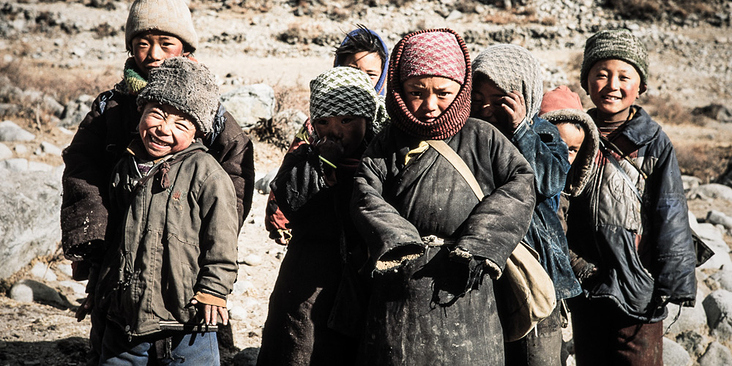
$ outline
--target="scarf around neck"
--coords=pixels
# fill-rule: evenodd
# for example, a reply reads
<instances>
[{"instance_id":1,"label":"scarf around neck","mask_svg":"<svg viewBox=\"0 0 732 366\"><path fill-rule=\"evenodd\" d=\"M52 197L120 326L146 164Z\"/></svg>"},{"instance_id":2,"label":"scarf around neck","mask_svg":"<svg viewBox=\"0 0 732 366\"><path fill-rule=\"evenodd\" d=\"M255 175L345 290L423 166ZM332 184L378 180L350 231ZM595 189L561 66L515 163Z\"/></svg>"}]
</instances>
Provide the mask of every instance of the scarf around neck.
<instances>
[{"instance_id":1,"label":"scarf around neck","mask_svg":"<svg viewBox=\"0 0 732 366\"><path fill-rule=\"evenodd\" d=\"M418 31L408 34L398 42L393 51L390 61L387 86L386 107L394 125L407 134L424 140L433 139L443 140L454 135L462 128L469 117L470 111L472 80L471 64L468 49L462 38L452 29L444 28ZM429 32L442 32L454 35L463 54L465 65L465 79L458 94L448 108L433 122L427 123L419 120L409 111L402 96L403 86L400 80L402 65L410 60L403 60L403 52L406 44L411 38Z\"/></svg>"}]
</instances>

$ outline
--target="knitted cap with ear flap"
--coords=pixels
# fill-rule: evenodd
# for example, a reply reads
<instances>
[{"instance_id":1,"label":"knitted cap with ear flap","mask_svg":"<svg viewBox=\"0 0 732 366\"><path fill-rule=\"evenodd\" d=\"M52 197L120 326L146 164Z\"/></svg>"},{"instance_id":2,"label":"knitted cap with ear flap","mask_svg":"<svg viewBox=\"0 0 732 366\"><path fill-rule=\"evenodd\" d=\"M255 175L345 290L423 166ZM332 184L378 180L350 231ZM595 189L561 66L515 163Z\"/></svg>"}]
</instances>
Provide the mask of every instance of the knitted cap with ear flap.
<instances>
[{"instance_id":1,"label":"knitted cap with ear flap","mask_svg":"<svg viewBox=\"0 0 732 366\"><path fill-rule=\"evenodd\" d=\"M139 94L137 100L138 107L142 108L149 102L157 102L164 105L168 105L189 116L198 129L205 135L213 131L213 121L219 105L219 91L213 75L206 67L185 57L173 57L165 60L161 66L151 70L147 86Z\"/></svg>"},{"instance_id":2,"label":"knitted cap with ear flap","mask_svg":"<svg viewBox=\"0 0 732 366\"><path fill-rule=\"evenodd\" d=\"M590 70L596 62L607 59L618 59L626 62L634 66L641 78L641 84L647 85L648 67L648 57L646 49L642 42L627 29L620 29L616 30L604 30L599 32L592 36L586 41L580 79L582 88L586 91L588 90L588 78Z\"/></svg>"},{"instance_id":3,"label":"knitted cap with ear flap","mask_svg":"<svg viewBox=\"0 0 732 366\"><path fill-rule=\"evenodd\" d=\"M131 5L125 28L125 45L128 51L132 51L132 41L135 36L146 31L155 30L170 34L177 37L194 51L198 48L198 38L194 28L190 11L184 0L137 0Z\"/></svg>"},{"instance_id":4,"label":"knitted cap with ear flap","mask_svg":"<svg viewBox=\"0 0 732 366\"><path fill-rule=\"evenodd\" d=\"M517 91L523 95L526 105L526 119L531 123L533 117L539 112L543 91L543 81L540 63L527 49L514 44L498 44L487 48L478 54L473 63L473 72L474 80L481 75L493 81L499 89L506 93L513 91Z\"/></svg>"},{"instance_id":5,"label":"knitted cap with ear flap","mask_svg":"<svg viewBox=\"0 0 732 366\"><path fill-rule=\"evenodd\" d=\"M383 121L374 121L378 104L378 97L371 81L367 74L358 69L350 67L335 67L321 74L310 82L311 95L310 100L310 118L314 121L321 118L341 116L353 116L364 117L367 121L367 129L375 132L379 130Z\"/></svg>"}]
</instances>

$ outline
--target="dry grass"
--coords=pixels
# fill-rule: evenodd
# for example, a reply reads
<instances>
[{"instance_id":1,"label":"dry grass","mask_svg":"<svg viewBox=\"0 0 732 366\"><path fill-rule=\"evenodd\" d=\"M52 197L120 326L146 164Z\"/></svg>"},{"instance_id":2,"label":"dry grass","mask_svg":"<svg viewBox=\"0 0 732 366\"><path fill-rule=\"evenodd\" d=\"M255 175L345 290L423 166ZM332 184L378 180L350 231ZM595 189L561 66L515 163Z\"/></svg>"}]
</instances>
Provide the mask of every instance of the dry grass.
<instances>
[{"instance_id":1,"label":"dry grass","mask_svg":"<svg viewBox=\"0 0 732 366\"><path fill-rule=\"evenodd\" d=\"M694 176L701 179L705 183L715 182L722 172L724 172L728 162L732 156L730 146L714 145L707 142L700 142L686 143L677 141L674 144L678 161L682 174Z\"/></svg>"},{"instance_id":2,"label":"dry grass","mask_svg":"<svg viewBox=\"0 0 732 366\"><path fill-rule=\"evenodd\" d=\"M109 69L102 74L96 73L90 73L86 70L79 70L72 72L65 70L60 70L52 65L44 63L36 63L30 62L26 59L22 60L17 59L8 63L0 63L0 76L7 76L11 84L23 90L37 90L53 97L61 104L65 104L82 94L86 94L94 96L113 85L121 78L120 72Z\"/></svg>"},{"instance_id":3,"label":"dry grass","mask_svg":"<svg viewBox=\"0 0 732 366\"><path fill-rule=\"evenodd\" d=\"M715 13L722 10L723 2L710 2L706 0L678 0L674 1L662 0L607 0L606 5L610 8L615 10L617 14L625 18L645 20L658 20L663 19L666 14L676 18L687 19L692 13L703 19L707 19L713 17Z\"/></svg>"},{"instance_id":4,"label":"dry grass","mask_svg":"<svg viewBox=\"0 0 732 366\"><path fill-rule=\"evenodd\" d=\"M656 120L669 124L690 124L704 127L705 123L704 117L698 115L694 115L690 109L682 106L679 102L669 97L650 96L644 95L639 100L638 104L642 106Z\"/></svg>"}]
</instances>

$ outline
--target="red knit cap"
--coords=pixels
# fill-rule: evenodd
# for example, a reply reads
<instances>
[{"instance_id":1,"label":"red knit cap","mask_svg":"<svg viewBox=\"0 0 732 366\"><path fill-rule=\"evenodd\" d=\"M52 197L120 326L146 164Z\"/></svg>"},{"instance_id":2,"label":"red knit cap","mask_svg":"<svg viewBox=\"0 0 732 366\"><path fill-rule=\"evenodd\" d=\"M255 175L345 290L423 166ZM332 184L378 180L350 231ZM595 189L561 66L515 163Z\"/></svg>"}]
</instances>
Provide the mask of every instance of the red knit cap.
<instances>
[{"instance_id":1,"label":"red knit cap","mask_svg":"<svg viewBox=\"0 0 732 366\"><path fill-rule=\"evenodd\" d=\"M409 135L423 139L445 139L454 135L461 129L469 117L470 109L472 82L472 74L471 63L467 47L463 39L453 30L444 28L417 31L404 36L396 45L390 58L388 77L386 101L386 108L393 125ZM460 90L451 104L436 120L428 123L419 120L410 111L402 97L403 87L402 78L416 76L439 76L452 78L460 75L459 69L463 69L461 79L456 80L461 86ZM452 72L446 72L447 68L438 63L432 62L436 66L431 71L440 70L440 74L423 72L404 72L405 65L428 65L423 61L419 61L429 53L433 57L437 54L448 54L444 49L453 48L451 42L432 44L436 50L425 50L425 54L412 53L410 57L406 57L406 49L408 44L421 43L410 41L417 37L424 39L451 39L455 41L460 55L461 66L456 66L455 62L441 61L447 64L453 64ZM424 38L421 37L435 33L441 36ZM409 66L409 70L420 70L413 66ZM424 66L421 70L430 69Z\"/></svg>"},{"instance_id":2,"label":"red knit cap","mask_svg":"<svg viewBox=\"0 0 732 366\"><path fill-rule=\"evenodd\" d=\"M407 78L418 76L436 76L449 78L457 82L461 85L464 83L466 70L465 57L455 35L445 32L429 32L415 35L404 42L402 58L406 61L401 64L400 73L400 82L404 82Z\"/></svg>"},{"instance_id":3,"label":"red knit cap","mask_svg":"<svg viewBox=\"0 0 732 366\"><path fill-rule=\"evenodd\" d=\"M539 116L541 116L549 112L557 110L568 109L584 110L579 95L570 90L567 86L562 85L554 89L545 93L540 107Z\"/></svg>"}]
</instances>

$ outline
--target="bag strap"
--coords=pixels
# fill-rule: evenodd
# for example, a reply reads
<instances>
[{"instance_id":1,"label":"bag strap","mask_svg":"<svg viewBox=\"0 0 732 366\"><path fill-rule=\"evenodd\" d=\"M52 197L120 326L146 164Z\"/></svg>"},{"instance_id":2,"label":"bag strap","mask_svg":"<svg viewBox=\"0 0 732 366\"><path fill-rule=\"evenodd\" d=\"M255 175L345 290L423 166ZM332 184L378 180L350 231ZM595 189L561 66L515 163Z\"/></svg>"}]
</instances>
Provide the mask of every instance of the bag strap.
<instances>
[{"instance_id":1,"label":"bag strap","mask_svg":"<svg viewBox=\"0 0 732 366\"><path fill-rule=\"evenodd\" d=\"M475 177L467 165L459 155L446 143L442 140L427 140L426 142L439 153L449 161L465 180L473 191L480 201L485 196L480 186Z\"/></svg>"},{"instance_id":2,"label":"bag strap","mask_svg":"<svg viewBox=\"0 0 732 366\"><path fill-rule=\"evenodd\" d=\"M625 170L619 163L617 159L609 152L601 140L601 146L603 147L602 151L605 156L613 165L619 172L622 178L626 183L632 190L635 195L641 203L643 202L642 197L636 186Z\"/></svg>"}]
</instances>

